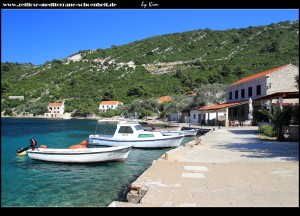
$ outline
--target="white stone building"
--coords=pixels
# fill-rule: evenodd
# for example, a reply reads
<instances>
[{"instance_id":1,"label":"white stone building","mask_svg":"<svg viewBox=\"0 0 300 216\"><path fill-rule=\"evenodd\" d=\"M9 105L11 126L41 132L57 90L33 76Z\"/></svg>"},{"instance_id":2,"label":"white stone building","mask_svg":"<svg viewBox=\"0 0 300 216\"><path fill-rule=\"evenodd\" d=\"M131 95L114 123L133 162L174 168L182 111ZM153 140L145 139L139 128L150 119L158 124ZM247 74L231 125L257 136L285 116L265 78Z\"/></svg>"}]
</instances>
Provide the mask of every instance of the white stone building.
<instances>
[{"instance_id":1,"label":"white stone building","mask_svg":"<svg viewBox=\"0 0 300 216\"><path fill-rule=\"evenodd\" d=\"M123 103L118 101L101 101L99 105L99 111L105 112L112 109L115 109L121 105L123 105Z\"/></svg>"},{"instance_id":2,"label":"white stone building","mask_svg":"<svg viewBox=\"0 0 300 216\"><path fill-rule=\"evenodd\" d=\"M294 92L299 90L296 88L295 77L299 72L299 67L290 64L282 66L250 76L233 83L226 88L226 102L235 102L245 100L249 100L249 98L255 100L265 96L280 92Z\"/></svg>"},{"instance_id":3,"label":"white stone building","mask_svg":"<svg viewBox=\"0 0 300 216\"><path fill-rule=\"evenodd\" d=\"M226 103L212 106L208 106L199 108L199 111L213 112L217 113L221 111L225 111L225 126L236 125L243 125L244 121L249 120L249 99L251 98L254 107L266 106L270 108L270 104L279 103L281 108L284 104L292 104L299 103L299 91L296 86L295 76L299 74L299 67L290 64L288 64L246 77L233 83L226 88ZM251 120L255 124L255 119Z\"/></svg>"}]
</instances>

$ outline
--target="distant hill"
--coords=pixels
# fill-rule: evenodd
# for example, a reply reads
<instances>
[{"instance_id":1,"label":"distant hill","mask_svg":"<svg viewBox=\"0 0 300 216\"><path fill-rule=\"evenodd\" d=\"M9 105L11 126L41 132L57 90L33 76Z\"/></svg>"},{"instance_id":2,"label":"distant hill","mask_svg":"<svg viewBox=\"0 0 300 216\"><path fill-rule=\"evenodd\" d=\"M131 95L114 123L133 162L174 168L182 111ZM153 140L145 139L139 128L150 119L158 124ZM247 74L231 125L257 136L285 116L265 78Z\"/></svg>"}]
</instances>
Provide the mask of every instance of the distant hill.
<instances>
[{"instance_id":1,"label":"distant hill","mask_svg":"<svg viewBox=\"0 0 300 216\"><path fill-rule=\"evenodd\" d=\"M229 84L243 77L289 63L299 65L299 22L286 21L269 25L219 31L204 29L158 36L133 42L122 46L113 46L108 49L82 50L64 59L56 59L39 66L6 62L1 64L1 105L2 110L15 107L29 112L48 103L65 98L67 111L71 111L83 106L88 107L95 113L101 99L113 99L128 103L136 99L155 98L166 95L184 94L199 87L203 84L214 83ZM25 101L12 101L7 99L9 95L25 95Z\"/></svg>"}]
</instances>

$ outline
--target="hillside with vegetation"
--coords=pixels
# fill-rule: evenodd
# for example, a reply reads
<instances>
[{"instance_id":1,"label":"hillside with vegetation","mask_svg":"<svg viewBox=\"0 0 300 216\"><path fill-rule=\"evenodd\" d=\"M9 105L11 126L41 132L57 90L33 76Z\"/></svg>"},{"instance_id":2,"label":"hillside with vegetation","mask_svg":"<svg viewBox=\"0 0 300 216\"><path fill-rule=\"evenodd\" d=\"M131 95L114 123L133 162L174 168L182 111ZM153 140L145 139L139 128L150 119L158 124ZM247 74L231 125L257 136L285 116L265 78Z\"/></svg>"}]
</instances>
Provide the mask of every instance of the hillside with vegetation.
<instances>
[{"instance_id":1,"label":"hillside with vegetation","mask_svg":"<svg viewBox=\"0 0 300 216\"><path fill-rule=\"evenodd\" d=\"M66 112L76 112L80 114L97 113L99 102L103 100L116 100L124 102L128 106L136 101L146 100L150 101L165 95L177 96L184 95L191 91L204 92L203 88L208 88L213 84L219 84L222 92L226 85L249 75L290 63L299 66L299 23L287 21L265 26L250 26L245 28L220 31L207 29L202 29L153 37L120 46L112 45L110 49L82 50L64 59L56 59L39 66L31 64L23 64L8 62L1 62L1 111L12 110L17 113L29 112L37 115L46 112L47 103L65 99ZM9 100L8 96L17 95L25 96L25 101ZM189 102L190 106L196 106L200 96L194 98ZM206 104L214 98L202 102Z\"/></svg>"}]
</instances>

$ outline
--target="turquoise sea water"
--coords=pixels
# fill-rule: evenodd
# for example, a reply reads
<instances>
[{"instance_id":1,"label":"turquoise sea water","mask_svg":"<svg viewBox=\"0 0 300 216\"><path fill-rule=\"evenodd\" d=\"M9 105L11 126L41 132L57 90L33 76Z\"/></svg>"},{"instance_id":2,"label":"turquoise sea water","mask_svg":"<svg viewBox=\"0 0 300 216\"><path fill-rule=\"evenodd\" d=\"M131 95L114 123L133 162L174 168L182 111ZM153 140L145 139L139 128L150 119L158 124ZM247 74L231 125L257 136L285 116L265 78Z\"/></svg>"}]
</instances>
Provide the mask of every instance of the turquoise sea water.
<instances>
[{"instance_id":1,"label":"turquoise sea water","mask_svg":"<svg viewBox=\"0 0 300 216\"><path fill-rule=\"evenodd\" d=\"M91 207L108 206L112 201L125 199L125 192L129 185L137 178L158 158L171 149L148 150L142 149L133 149L124 163L116 162L111 162L91 164L70 164L43 162L31 160L27 156L17 156L15 151L21 148L29 146L29 139L34 138L38 141L38 145L44 144L50 148L67 148L71 145L76 144L87 138L89 134L94 134L97 124L97 120L83 120L73 119L69 120L20 118L1 118L1 207ZM104 125L98 125L97 129L101 131L105 130L110 131L113 129ZM185 138L183 144L194 138Z\"/></svg>"}]
</instances>

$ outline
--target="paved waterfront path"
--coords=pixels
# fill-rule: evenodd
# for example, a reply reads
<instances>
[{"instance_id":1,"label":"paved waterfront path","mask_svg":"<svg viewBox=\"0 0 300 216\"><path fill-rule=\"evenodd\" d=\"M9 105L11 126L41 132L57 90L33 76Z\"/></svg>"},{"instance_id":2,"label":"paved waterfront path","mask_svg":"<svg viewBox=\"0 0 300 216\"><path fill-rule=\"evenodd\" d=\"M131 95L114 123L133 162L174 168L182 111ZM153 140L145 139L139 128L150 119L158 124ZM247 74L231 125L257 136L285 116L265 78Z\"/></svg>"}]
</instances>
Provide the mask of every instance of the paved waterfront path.
<instances>
[{"instance_id":1,"label":"paved waterfront path","mask_svg":"<svg viewBox=\"0 0 300 216\"><path fill-rule=\"evenodd\" d=\"M257 138L257 127L250 127L246 128L221 128L211 132L201 138L201 144L195 145L192 142L187 145L168 151L168 159L162 157L154 162L152 166L141 175L132 185L140 187L144 186L149 189L141 200L139 204L134 204L118 202L114 202L109 206L124 207L122 206L150 207L214 207L223 206L227 207L254 206L278 207L285 206L299 206L299 142L286 142L262 141Z\"/></svg>"}]
</instances>

